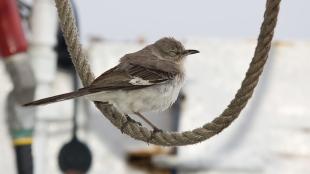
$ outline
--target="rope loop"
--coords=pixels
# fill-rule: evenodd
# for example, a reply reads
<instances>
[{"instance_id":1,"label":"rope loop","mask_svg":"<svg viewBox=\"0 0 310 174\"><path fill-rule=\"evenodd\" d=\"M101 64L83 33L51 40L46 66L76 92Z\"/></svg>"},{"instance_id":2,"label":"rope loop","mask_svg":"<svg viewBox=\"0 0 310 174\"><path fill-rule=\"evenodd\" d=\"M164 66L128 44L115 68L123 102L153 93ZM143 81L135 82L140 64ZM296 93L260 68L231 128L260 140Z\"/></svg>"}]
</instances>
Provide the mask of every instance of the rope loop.
<instances>
[{"instance_id":1,"label":"rope loop","mask_svg":"<svg viewBox=\"0 0 310 174\"><path fill-rule=\"evenodd\" d=\"M194 144L205 140L219 133L231 124L236 119L251 97L257 84L267 59L276 24L279 11L279 7L281 0L267 0L263 23L261 26L257 44L252 60L240 88L235 95L235 97L223 112L219 116L209 123L207 123L201 127L190 131L180 132L159 132L152 136L152 139L148 139L151 137L151 130L132 122L127 122L127 125L122 129L124 133L135 139L158 145L167 146L178 146ZM81 79L84 86L89 85L94 80L94 76L92 72L86 56L82 49L74 17L70 0L55 0L61 26L64 36L73 64ZM119 129L121 129L126 122L126 117L120 113L111 105L105 105L95 101L96 106L111 123Z\"/></svg>"}]
</instances>

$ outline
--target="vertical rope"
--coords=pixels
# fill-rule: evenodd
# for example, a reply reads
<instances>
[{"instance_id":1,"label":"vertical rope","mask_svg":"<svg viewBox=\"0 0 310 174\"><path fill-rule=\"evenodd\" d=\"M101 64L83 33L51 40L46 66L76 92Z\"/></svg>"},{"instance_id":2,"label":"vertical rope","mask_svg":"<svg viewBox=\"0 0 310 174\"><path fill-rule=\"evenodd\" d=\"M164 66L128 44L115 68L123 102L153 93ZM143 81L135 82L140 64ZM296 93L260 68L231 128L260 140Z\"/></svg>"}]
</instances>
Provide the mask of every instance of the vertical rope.
<instances>
[{"instance_id":1,"label":"vertical rope","mask_svg":"<svg viewBox=\"0 0 310 174\"><path fill-rule=\"evenodd\" d=\"M72 61L77 72L82 81L83 85L86 86L90 84L94 79L94 76L90 68L87 57L86 56L82 50L82 45L81 45L77 27L70 0L56 0L56 6L57 8L60 21L60 25L62 29L64 36Z\"/></svg>"}]
</instances>

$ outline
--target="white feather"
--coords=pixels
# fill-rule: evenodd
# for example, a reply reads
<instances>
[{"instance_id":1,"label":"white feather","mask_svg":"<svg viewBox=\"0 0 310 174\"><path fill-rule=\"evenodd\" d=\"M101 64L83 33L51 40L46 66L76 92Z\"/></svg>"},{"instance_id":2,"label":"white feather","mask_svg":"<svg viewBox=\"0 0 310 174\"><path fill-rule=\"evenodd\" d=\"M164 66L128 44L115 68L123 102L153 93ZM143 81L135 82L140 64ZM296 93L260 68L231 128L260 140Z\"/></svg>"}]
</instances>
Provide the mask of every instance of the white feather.
<instances>
[{"instance_id":1,"label":"white feather","mask_svg":"<svg viewBox=\"0 0 310 174\"><path fill-rule=\"evenodd\" d=\"M135 85L150 85L154 83L150 83L149 80L145 80L139 77L135 77L129 81L130 84Z\"/></svg>"}]
</instances>

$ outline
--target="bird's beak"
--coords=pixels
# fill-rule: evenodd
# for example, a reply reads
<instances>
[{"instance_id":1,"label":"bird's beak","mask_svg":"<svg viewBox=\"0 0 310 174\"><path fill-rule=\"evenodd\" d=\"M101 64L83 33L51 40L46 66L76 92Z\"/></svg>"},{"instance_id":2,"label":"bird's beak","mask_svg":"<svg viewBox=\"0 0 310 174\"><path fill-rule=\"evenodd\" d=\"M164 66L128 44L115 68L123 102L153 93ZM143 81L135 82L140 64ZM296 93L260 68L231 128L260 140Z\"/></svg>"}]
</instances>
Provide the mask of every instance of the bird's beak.
<instances>
[{"instance_id":1,"label":"bird's beak","mask_svg":"<svg viewBox=\"0 0 310 174\"><path fill-rule=\"evenodd\" d=\"M199 51L198 50L194 50L191 49L183 51L183 55L187 56L188 55L199 53Z\"/></svg>"}]
</instances>

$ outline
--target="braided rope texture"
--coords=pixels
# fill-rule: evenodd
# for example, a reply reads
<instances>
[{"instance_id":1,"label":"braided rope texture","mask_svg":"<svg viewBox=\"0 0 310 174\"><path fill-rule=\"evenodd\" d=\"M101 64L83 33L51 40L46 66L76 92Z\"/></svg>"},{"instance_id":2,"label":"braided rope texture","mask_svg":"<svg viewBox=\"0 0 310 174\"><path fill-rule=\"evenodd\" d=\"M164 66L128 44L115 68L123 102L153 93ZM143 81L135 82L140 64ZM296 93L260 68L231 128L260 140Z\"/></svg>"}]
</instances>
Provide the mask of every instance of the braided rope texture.
<instances>
[{"instance_id":1,"label":"braided rope texture","mask_svg":"<svg viewBox=\"0 0 310 174\"><path fill-rule=\"evenodd\" d=\"M97 107L107 119L119 129L122 128L123 132L135 139L144 141L145 142L165 146L178 146L194 144L205 140L219 133L231 124L236 119L251 97L267 60L279 11L279 7L281 0L267 0L265 13L263 22L261 26L257 44L254 55L240 88L237 92L234 98L220 116L216 118L211 122L206 124L199 128L190 131L180 132L159 132L152 135L152 131L133 122L127 122L127 118L120 113L111 105L105 105L96 101L95 103ZM75 24L75 21L70 0L55 0L61 26L68 49L73 63L82 81L84 86L89 85L94 80L94 76L88 63L88 60L82 49L77 28Z\"/></svg>"}]
</instances>

